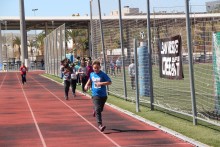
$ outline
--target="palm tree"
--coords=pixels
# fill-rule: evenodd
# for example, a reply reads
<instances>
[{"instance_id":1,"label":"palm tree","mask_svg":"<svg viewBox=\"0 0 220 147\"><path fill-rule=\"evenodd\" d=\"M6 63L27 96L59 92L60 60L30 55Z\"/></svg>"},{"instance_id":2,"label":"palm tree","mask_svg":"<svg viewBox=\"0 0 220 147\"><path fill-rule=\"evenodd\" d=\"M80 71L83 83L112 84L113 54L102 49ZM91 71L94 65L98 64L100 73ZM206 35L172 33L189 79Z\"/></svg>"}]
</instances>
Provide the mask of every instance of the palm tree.
<instances>
[{"instance_id":1,"label":"palm tree","mask_svg":"<svg viewBox=\"0 0 220 147\"><path fill-rule=\"evenodd\" d=\"M87 30L85 29L71 29L73 30L68 30L66 31L67 41L72 40L73 44L72 49L69 51L73 53L74 57L78 56L77 55L78 52L81 56L84 56L85 50L88 49L88 39Z\"/></svg>"},{"instance_id":2,"label":"palm tree","mask_svg":"<svg viewBox=\"0 0 220 147\"><path fill-rule=\"evenodd\" d=\"M30 51L32 58L33 61L33 49L31 48L36 46L36 42L34 40L30 40L28 43L29 48L30 46Z\"/></svg>"},{"instance_id":3,"label":"palm tree","mask_svg":"<svg viewBox=\"0 0 220 147\"><path fill-rule=\"evenodd\" d=\"M18 46L18 53L16 50L15 53L16 58L18 58L20 60L21 53L21 49L20 45L21 47L21 42L20 38L16 36L13 40L13 48L17 46Z\"/></svg>"},{"instance_id":4,"label":"palm tree","mask_svg":"<svg viewBox=\"0 0 220 147\"><path fill-rule=\"evenodd\" d=\"M85 51L88 49L88 39L83 37L81 38L79 38L78 42L79 50L79 54L82 56L84 56Z\"/></svg>"},{"instance_id":5,"label":"palm tree","mask_svg":"<svg viewBox=\"0 0 220 147\"><path fill-rule=\"evenodd\" d=\"M45 32L41 32L41 33L37 35L36 40L36 48L40 51L41 55L44 55L44 38L46 37Z\"/></svg>"}]
</instances>

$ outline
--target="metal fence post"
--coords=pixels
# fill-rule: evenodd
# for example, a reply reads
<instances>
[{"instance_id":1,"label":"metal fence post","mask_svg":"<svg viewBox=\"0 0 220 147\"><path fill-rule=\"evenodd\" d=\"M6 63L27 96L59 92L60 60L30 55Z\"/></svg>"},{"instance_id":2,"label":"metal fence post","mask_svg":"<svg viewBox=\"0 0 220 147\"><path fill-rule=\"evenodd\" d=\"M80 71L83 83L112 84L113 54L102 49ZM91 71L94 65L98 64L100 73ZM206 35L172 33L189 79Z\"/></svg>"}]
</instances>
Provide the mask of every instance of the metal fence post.
<instances>
[{"instance_id":1,"label":"metal fence post","mask_svg":"<svg viewBox=\"0 0 220 147\"><path fill-rule=\"evenodd\" d=\"M149 82L150 86L149 84L150 88L150 100L151 110L154 110L154 102L153 87L153 79L152 75L153 77L152 72L152 62L151 58L152 54L151 45L151 33L150 18L150 5L149 0L147 0L147 26L148 42L148 51L149 59L148 57L149 61Z\"/></svg>"},{"instance_id":2,"label":"metal fence post","mask_svg":"<svg viewBox=\"0 0 220 147\"><path fill-rule=\"evenodd\" d=\"M191 37L190 21L189 12L189 0L185 0L186 15L186 19L187 35L187 43L189 58L189 68L190 82L191 94L192 106L193 120L193 124L196 125L197 125L197 117L196 119L197 115L196 104L195 93L194 76L193 64L192 60L193 58L192 54Z\"/></svg>"},{"instance_id":3,"label":"metal fence post","mask_svg":"<svg viewBox=\"0 0 220 147\"><path fill-rule=\"evenodd\" d=\"M2 56L3 58L2 53L2 40L1 27L1 23L2 23L0 19L0 64L3 68L3 61Z\"/></svg>"},{"instance_id":4,"label":"metal fence post","mask_svg":"<svg viewBox=\"0 0 220 147\"><path fill-rule=\"evenodd\" d=\"M92 25L92 0L90 0L90 37L89 35L90 38L90 42L89 40L90 44L89 47L89 51L90 57L94 57L93 43L93 38Z\"/></svg>"},{"instance_id":5,"label":"metal fence post","mask_svg":"<svg viewBox=\"0 0 220 147\"><path fill-rule=\"evenodd\" d=\"M135 76L135 80L136 94L136 112L140 112L139 105L139 86L138 77L139 79L138 72L138 64L137 57L138 59L137 54L137 42L135 38L133 44L134 42L134 55L135 69L135 74L136 72Z\"/></svg>"},{"instance_id":6,"label":"metal fence post","mask_svg":"<svg viewBox=\"0 0 220 147\"><path fill-rule=\"evenodd\" d=\"M100 24L101 36L102 48L104 63L104 72L106 72L106 60L105 49L104 40L103 29L102 24L101 11L100 0L98 0L98 4L99 14L99 18Z\"/></svg>"},{"instance_id":7,"label":"metal fence post","mask_svg":"<svg viewBox=\"0 0 220 147\"><path fill-rule=\"evenodd\" d=\"M124 49L123 34L122 20L121 7L121 0L118 0L119 4L119 20L120 34L121 49L122 51L122 61L123 73L123 77L124 91L124 96L127 101L127 90L126 81L125 68L125 64L124 59L125 61L124 56L125 58L124 53Z\"/></svg>"},{"instance_id":8,"label":"metal fence post","mask_svg":"<svg viewBox=\"0 0 220 147\"><path fill-rule=\"evenodd\" d=\"M24 0L20 0L20 22L21 38L21 46L22 60L23 64L25 60L26 59L28 58L27 49L27 40L26 36L27 36L26 28L25 19L24 4Z\"/></svg>"}]
</instances>

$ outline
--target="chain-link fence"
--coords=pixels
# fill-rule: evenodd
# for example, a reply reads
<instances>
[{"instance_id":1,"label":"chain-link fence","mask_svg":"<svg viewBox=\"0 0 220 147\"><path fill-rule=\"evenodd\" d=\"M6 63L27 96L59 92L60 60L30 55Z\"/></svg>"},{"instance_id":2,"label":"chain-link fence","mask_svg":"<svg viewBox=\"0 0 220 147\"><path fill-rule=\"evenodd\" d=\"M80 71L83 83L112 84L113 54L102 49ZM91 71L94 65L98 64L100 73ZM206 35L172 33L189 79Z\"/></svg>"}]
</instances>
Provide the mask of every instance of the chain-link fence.
<instances>
[{"instance_id":1,"label":"chain-link fence","mask_svg":"<svg viewBox=\"0 0 220 147\"><path fill-rule=\"evenodd\" d=\"M154 7L150 16L151 18L150 26L151 34L151 56L153 91L153 105L158 106L176 112L190 116L193 116L192 103L192 90L190 87L195 87L196 112L197 118L219 125L220 111L218 81L218 53L215 54L216 58L212 58L215 52L212 45L213 39L213 32L220 32L219 21L220 16L201 13L193 13L194 7L190 7L191 16L190 18L192 51L193 55L193 64L194 74L190 73L189 51L187 41L186 13L184 7L168 7L164 8ZM105 1L93 0L91 4L92 11L91 30L92 34L93 58L100 58L101 62L106 64L106 72L111 76L113 83L109 88L109 92L132 101L136 101L136 91L131 78L128 68L134 56L134 46L133 41L136 37L138 44L138 66L140 103L151 103L150 92L149 62L147 62L149 57L149 52L147 44L143 49L139 42L147 42L147 13L147 4L142 1L131 4L131 1L125 0L121 2L126 5L122 8L118 5L120 1L114 0L110 0L114 5L113 11L107 17L102 10L106 10L109 6L104 4L110 3ZM182 65L183 79L169 79L161 77L161 60L159 55L160 47L159 45L162 39L171 38L178 35L181 36L181 53L180 62ZM120 20L119 13L121 9L122 14L122 25L120 25ZM172 61L162 66L168 69ZM194 75L194 85L191 84L192 75ZM216 50L219 50L218 45L215 41L216 46ZM146 5L146 9L139 10L144 7ZM103 57L104 50L106 57ZM122 46L124 53L122 55ZM120 30L123 32L121 35Z\"/></svg>"},{"instance_id":2,"label":"chain-link fence","mask_svg":"<svg viewBox=\"0 0 220 147\"><path fill-rule=\"evenodd\" d=\"M60 66L61 60L62 60L66 57L65 52L66 51L65 48L66 43L65 42L65 24L64 24L57 28L48 35L45 37L44 42L44 47L45 65L45 71L46 73L58 76L60 76Z\"/></svg>"},{"instance_id":3,"label":"chain-link fence","mask_svg":"<svg viewBox=\"0 0 220 147\"><path fill-rule=\"evenodd\" d=\"M18 70L21 65L21 62L16 58L16 54L17 48L15 48L13 40L14 40L14 34L12 33L8 33L4 32L4 35L2 32L0 35L0 46L1 44L0 51L0 70L7 71L14 70Z\"/></svg>"},{"instance_id":4,"label":"chain-link fence","mask_svg":"<svg viewBox=\"0 0 220 147\"><path fill-rule=\"evenodd\" d=\"M20 33L16 31L6 30L1 30L0 37L0 70L5 71L17 71L21 65L21 46ZM27 66L29 70L41 70L43 69L41 61L43 58L42 54L39 54L39 46L37 49L37 45L36 36L37 35L29 34L27 36L27 45L28 61L29 61Z\"/></svg>"}]
</instances>

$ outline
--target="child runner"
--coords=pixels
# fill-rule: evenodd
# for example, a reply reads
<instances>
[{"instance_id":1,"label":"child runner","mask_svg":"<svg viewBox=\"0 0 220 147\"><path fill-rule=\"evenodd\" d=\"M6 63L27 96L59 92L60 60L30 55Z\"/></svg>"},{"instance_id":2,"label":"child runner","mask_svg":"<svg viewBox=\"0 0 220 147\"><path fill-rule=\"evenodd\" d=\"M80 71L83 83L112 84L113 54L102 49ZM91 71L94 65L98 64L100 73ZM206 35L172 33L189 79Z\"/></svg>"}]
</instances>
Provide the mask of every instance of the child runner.
<instances>
[{"instance_id":1,"label":"child runner","mask_svg":"<svg viewBox=\"0 0 220 147\"><path fill-rule=\"evenodd\" d=\"M64 63L63 75L64 87L65 96L63 97L67 100L68 100L68 96L70 84L71 74L71 69L68 63Z\"/></svg>"},{"instance_id":2,"label":"child runner","mask_svg":"<svg viewBox=\"0 0 220 147\"><path fill-rule=\"evenodd\" d=\"M81 60L81 65L79 69L78 70L78 74L80 75L80 79L82 84L82 90L85 95L85 91L84 88L87 81L86 76L87 70L86 66L86 62L83 60Z\"/></svg>"},{"instance_id":3,"label":"child runner","mask_svg":"<svg viewBox=\"0 0 220 147\"><path fill-rule=\"evenodd\" d=\"M102 124L102 112L104 108L105 103L107 99L107 96L106 85L110 85L112 83L110 78L109 78L107 74L100 70L101 66L100 65L100 61L96 60L97 61L94 61L92 65L94 72L93 71L90 75L90 77L86 84L84 89L87 90L91 87L90 86L92 87L92 96L94 107L94 112L93 116L95 116L98 124L98 126L101 132L103 132L105 129L107 127Z\"/></svg>"},{"instance_id":4,"label":"child runner","mask_svg":"<svg viewBox=\"0 0 220 147\"><path fill-rule=\"evenodd\" d=\"M75 67L75 65L73 62L71 65L72 74L71 72L71 78L70 82L72 90L72 93L74 97L76 96L75 92L76 88L77 78L77 71Z\"/></svg>"},{"instance_id":5,"label":"child runner","mask_svg":"<svg viewBox=\"0 0 220 147\"><path fill-rule=\"evenodd\" d=\"M22 63L22 67L21 65L20 69L22 80L22 81L23 86L25 82L26 84L26 74L28 70L24 63Z\"/></svg>"},{"instance_id":6,"label":"child runner","mask_svg":"<svg viewBox=\"0 0 220 147\"><path fill-rule=\"evenodd\" d=\"M87 82L90 77L90 74L93 72L92 61L88 60L87 63L87 67L86 65L87 71L86 76L87 80Z\"/></svg>"}]
</instances>

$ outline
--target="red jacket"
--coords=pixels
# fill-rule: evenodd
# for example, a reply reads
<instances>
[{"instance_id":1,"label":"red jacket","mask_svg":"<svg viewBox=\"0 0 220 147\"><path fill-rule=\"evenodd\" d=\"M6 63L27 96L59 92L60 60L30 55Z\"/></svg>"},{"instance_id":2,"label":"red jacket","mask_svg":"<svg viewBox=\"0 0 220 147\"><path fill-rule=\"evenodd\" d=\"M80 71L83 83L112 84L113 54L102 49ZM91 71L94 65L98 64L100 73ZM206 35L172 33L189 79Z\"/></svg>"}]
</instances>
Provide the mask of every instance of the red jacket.
<instances>
[{"instance_id":1,"label":"red jacket","mask_svg":"<svg viewBox=\"0 0 220 147\"><path fill-rule=\"evenodd\" d=\"M22 75L26 74L27 70L27 67L22 65L20 68L21 75Z\"/></svg>"},{"instance_id":2,"label":"red jacket","mask_svg":"<svg viewBox=\"0 0 220 147\"><path fill-rule=\"evenodd\" d=\"M86 67L87 68L87 72L86 75L87 81L90 77L90 73L93 72L93 68L91 65Z\"/></svg>"}]
</instances>

